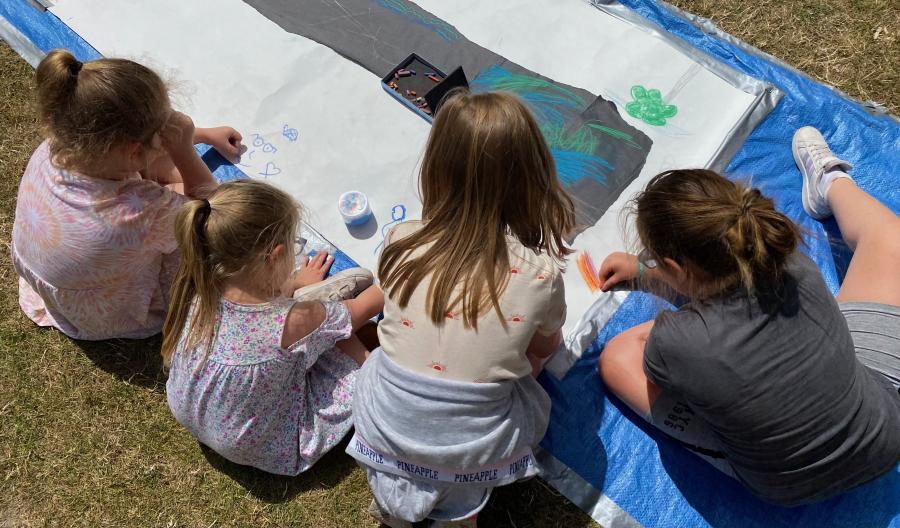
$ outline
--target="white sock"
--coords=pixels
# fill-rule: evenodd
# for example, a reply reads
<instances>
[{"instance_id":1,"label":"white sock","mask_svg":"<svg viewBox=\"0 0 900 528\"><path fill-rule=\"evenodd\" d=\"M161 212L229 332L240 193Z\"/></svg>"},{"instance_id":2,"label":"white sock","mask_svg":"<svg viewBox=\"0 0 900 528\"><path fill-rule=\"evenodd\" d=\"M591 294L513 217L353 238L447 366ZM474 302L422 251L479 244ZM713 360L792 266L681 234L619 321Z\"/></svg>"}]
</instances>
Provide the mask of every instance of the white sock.
<instances>
[{"instance_id":1,"label":"white sock","mask_svg":"<svg viewBox=\"0 0 900 528\"><path fill-rule=\"evenodd\" d=\"M837 179L842 178L846 178L852 181L854 179L839 166L838 166L824 173L818 183L818 188L821 195L827 199L828 193L833 182Z\"/></svg>"}]
</instances>

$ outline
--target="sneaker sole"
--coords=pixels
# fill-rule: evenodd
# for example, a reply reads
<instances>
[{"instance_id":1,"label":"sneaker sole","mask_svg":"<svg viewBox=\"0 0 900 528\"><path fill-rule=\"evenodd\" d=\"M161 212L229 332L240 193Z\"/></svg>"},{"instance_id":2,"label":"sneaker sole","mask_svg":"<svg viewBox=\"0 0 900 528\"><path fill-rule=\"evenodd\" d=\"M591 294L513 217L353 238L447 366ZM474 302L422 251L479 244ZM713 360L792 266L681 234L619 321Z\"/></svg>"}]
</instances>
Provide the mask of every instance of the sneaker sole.
<instances>
[{"instance_id":1,"label":"sneaker sole","mask_svg":"<svg viewBox=\"0 0 900 528\"><path fill-rule=\"evenodd\" d=\"M300 299L321 300L314 296L320 292L332 288L335 282L344 281L351 279L355 279L355 283L353 287L357 294L374 283L374 277L372 273L362 268L351 268L337 273L321 282L299 290L292 295L296 299Z\"/></svg>"}]
</instances>

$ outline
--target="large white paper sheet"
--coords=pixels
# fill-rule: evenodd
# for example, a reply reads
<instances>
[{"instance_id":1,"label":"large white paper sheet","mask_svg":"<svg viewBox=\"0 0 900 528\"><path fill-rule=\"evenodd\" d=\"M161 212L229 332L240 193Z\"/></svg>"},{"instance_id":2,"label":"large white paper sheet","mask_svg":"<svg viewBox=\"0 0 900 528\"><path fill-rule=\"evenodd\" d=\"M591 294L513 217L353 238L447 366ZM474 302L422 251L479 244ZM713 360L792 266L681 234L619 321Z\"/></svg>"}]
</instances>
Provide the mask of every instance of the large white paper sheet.
<instances>
[{"instance_id":1,"label":"large white paper sheet","mask_svg":"<svg viewBox=\"0 0 900 528\"><path fill-rule=\"evenodd\" d=\"M382 91L378 78L320 44L286 32L240 0L144 1L64 0L52 11L104 55L130 57L162 69L188 97L181 103L199 125L231 124L242 132L249 149L240 166L251 177L264 178L292 193L307 207L311 224L364 267L375 267L384 228L404 209L407 218L419 218L422 209L417 194L417 168L430 127ZM709 71L653 32L598 9L581 0L538 0L497 3L474 0L417 0L418 5L455 26L466 38L548 78L593 92L617 103L622 116L654 141L643 171L595 226L578 235L574 248L588 251L598 264L607 253L625 248L621 216L624 204L655 174L665 169L708 166L729 134L743 120L757 99ZM622 299L590 292L573 265L566 277L569 317L565 327L570 355L553 363L557 374L591 341L600 321L611 314ZM679 113L664 126L652 126L623 111L635 85L659 89L667 103L676 105ZM336 206L338 195L353 188L368 194L379 225L361 231L345 228Z\"/></svg>"},{"instance_id":2,"label":"large white paper sheet","mask_svg":"<svg viewBox=\"0 0 900 528\"><path fill-rule=\"evenodd\" d=\"M580 234L572 244L577 251L587 251L598 266L607 253L629 249L625 233L631 231L623 209L636 192L643 188L653 175L668 169L708 166L726 138L757 101L756 95L742 91L699 64L654 33L599 10L583 0L549 0L525 2L484 2L477 0L416 0L417 4L454 26L470 40L536 72L560 82L588 90L616 103L623 118L653 139L653 145L641 174L620 196L596 225ZM602 324L621 302L621 295L592 293L586 286L577 270L572 264L565 278L569 313L565 328L569 351L576 356L591 342ZM666 103L676 105L679 113L665 126L653 126L631 116L624 109L635 84L660 90ZM560 375L573 359L560 356L549 367ZM589 310L602 296L604 300Z\"/></svg>"},{"instance_id":3,"label":"large white paper sheet","mask_svg":"<svg viewBox=\"0 0 900 528\"><path fill-rule=\"evenodd\" d=\"M309 223L364 267L375 267L382 226L391 222L394 205L403 205L409 218L421 217L416 170L429 130L428 124L384 93L377 78L324 46L286 32L239 0L206 0L183 2L176 0L138 1L73 0L61 2L52 11L105 56L129 57L156 67L172 80L181 107L201 126L229 124L241 131L249 151L242 157L240 168L251 177L263 178L293 194L306 208ZM336 208L339 195L352 188L367 193L378 223L378 229L348 230Z\"/></svg>"}]
</instances>

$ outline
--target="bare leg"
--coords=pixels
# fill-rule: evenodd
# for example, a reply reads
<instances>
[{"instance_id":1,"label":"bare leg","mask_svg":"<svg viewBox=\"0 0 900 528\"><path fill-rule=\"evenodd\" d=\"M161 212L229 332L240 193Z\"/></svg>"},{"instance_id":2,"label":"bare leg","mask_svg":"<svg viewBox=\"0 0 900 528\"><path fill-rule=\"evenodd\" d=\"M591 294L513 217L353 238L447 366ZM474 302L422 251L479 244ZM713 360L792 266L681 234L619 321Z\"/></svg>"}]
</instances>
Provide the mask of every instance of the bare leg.
<instances>
[{"instance_id":1,"label":"bare leg","mask_svg":"<svg viewBox=\"0 0 900 528\"><path fill-rule=\"evenodd\" d=\"M360 340L354 333L348 339L341 341L336 344L337 348L341 350L345 354L355 361L361 366L368 357L369 352Z\"/></svg>"},{"instance_id":2,"label":"bare leg","mask_svg":"<svg viewBox=\"0 0 900 528\"><path fill-rule=\"evenodd\" d=\"M365 324L356 330L355 334L359 339L368 351L372 351L379 347L380 345L377 329L377 324L370 321Z\"/></svg>"},{"instance_id":3,"label":"bare leg","mask_svg":"<svg viewBox=\"0 0 900 528\"><path fill-rule=\"evenodd\" d=\"M845 241L854 252L850 265L837 298L841 302L859 301L879 303L900 306L900 218L875 199L860 189L850 179L842 178L834 181L828 191L827 198Z\"/></svg>"},{"instance_id":4,"label":"bare leg","mask_svg":"<svg viewBox=\"0 0 900 528\"><path fill-rule=\"evenodd\" d=\"M599 365L600 373L606 386L610 390L633 410L644 418L649 420L651 405L663 391L648 379L644 371L644 350L653 322L651 321L626 330L608 342L601 355Z\"/></svg>"}]
</instances>

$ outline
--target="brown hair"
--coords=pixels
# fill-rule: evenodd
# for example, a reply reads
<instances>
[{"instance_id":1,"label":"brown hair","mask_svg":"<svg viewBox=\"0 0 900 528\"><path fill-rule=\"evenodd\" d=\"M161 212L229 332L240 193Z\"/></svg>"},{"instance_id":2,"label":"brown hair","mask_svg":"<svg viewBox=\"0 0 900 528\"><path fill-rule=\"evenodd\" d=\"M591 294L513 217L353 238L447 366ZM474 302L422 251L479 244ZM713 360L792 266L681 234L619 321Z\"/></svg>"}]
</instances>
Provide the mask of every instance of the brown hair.
<instances>
[{"instance_id":1,"label":"brown hair","mask_svg":"<svg viewBox=\"0 0 900 528\"><path fill-rule=\"evenodd\" d=\"M70 52L63 50L53 50L39 63L35 75L39 116L45 134L50 140L50 150L55 163L64 168L88 172L98 166L113 147L132 141L149 146L155 133L163 127L171 110L167 88L159 76L148 68L130 60L104 58L81 64Z\"/></svg>"},{"instance_id":2,"label":"brown hair","mask_svg":"<svg viewBox=\"0 0 900 528\"><path fill-rule=\"evenodd\" d=\"M570 252L562 240L574 225L574 206L558 180L553 159L536 122L524 104L515 95L497 92L474 95L463 90L451 93L442 105L434 121L420 172L420 190L423 201L423 227L413 234L393 242L383 250L379 267L379 277L386 291L404 308L423 279L432 274L428 293L430 318L436 325L444 321L448 310L461 304L464 326L477 328L476 319L492 306L503 321L498 301L508 282L509 259L506 235L511 234L530 250L547 253L559 262ZM421 248L421 254L409 259L410 253Z\"/></svg>"},{"instance_id":3,"label":"brown hair","mask_svg":"<svg viewBox=\"0 0 900 528\"><path fill-rule=\"evenodd\" d=\"M685 267L693 285L692 297L703 298L715 296L736 285L741 285L749 291L772 291L780 284L787 258L796 250L800 240L800 230L789 218L776 210L772 200L762 195L759 190L733 182L711 170L696 169L668 171L655 176L633 202L632 212L636 214L636 227L641 241L649 253L663 266L662 258L668 257Z\"/></svg>"},{"instance_id":4,"label":"brown hair","mask_svg":"<svg viewBox=\"0 0 900 528\"><path fill-rule=\"evenodd\" d=\"M164 362L168 365L182 335L187 337L186 350L203 343L209 351L215 329L216 316L224 282L246 272L253 273L260 269L274 248L280 244L285 244L285 276L291 272L287 267L293 264L294 240L300 216L299 205L286 193L266 183L252 180L239 180L226 183L218 187L207 200L193 200L183 205L176 216L175 231L181 254L181 261L172 289L169 311L164 325L162 351ZM266 277L274 281L278 277Z\"/></svg>"}]
</instances>

